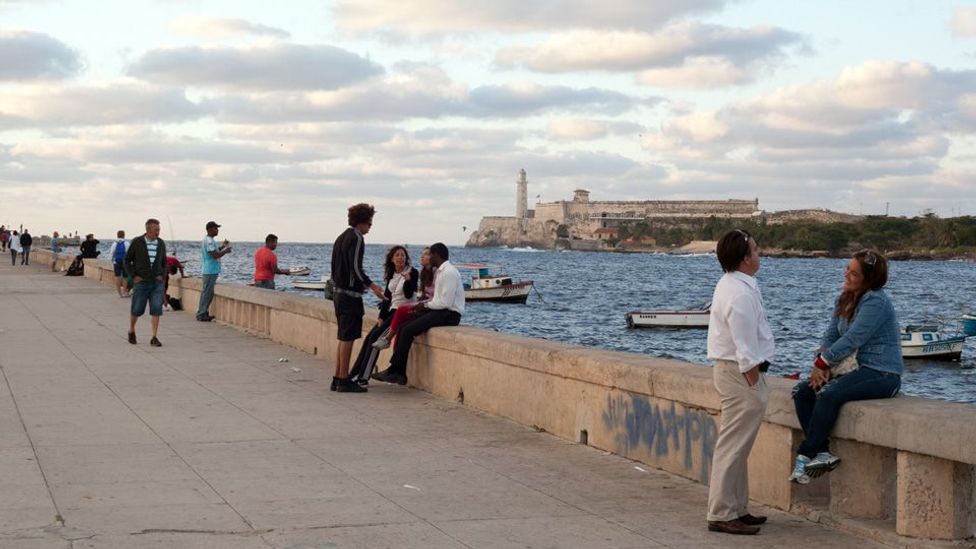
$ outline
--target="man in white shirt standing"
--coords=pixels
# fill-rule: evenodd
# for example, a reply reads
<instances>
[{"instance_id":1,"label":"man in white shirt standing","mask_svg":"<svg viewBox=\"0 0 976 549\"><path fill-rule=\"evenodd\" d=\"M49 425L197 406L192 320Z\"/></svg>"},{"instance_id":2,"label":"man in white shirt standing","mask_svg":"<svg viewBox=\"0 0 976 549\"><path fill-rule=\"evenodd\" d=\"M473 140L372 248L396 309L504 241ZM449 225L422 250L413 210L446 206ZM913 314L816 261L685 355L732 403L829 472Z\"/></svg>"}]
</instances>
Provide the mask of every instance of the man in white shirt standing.
<instances>
[{"instance_id":1,"label":"man in white shirt standing","mask_svg":"<svg viewBox=\"0 0 976 549\"><path fill-rule=\"evenodd\" d=\"M372 378L384 382L405 385L407 381L406 370L410 347L415 337L434 327L443 326L457 326L464 312L465 303L463 286L459 271L450 263L448 248L442 243L435 243L430 248L430 263L435 268L434 295L429 302L416 304L414 310L419 316L400 327L390 365L386 371L373 373Z\"/></svg>"},{"instance_id":2,"label":"man in white shirt standing","mask_svg":"<svg viewBox=\"0 0 976 549\"><path fill-rule=\"evenodd\" d=\"M708 530L732 534L757 534L767 517L750 515L747 511L749 497L747 462L764 416L769 393L764 374L775 351L773 337L767 321L760 290L754 277L760 267L759 246L748 232L736 229L725 234L718 242L716 252L724 274L715 287L711 308L707 348L708 357L715 361L713 376L715 386L721 396L721 425L712 460L707 516Z\"/></svg>"}]
</instances>

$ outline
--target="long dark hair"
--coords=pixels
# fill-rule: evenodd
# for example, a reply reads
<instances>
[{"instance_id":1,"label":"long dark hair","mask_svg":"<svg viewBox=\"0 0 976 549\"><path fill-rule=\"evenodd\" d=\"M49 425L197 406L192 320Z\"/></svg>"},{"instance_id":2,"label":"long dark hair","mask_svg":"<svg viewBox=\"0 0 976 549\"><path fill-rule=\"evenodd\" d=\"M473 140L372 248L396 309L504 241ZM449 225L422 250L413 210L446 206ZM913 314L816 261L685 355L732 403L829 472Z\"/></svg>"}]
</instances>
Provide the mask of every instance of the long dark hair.
<instances>
[{"instance_id":1,"label":"long dark hair","mask_svg":"<svg viewBox=\"0 0 976 549\"><path fill-rule=\"evenodd\" d=\"M888 266L886 258L879 252L873 249L865 249L855 253L853 257L859 264L863 277L861 287L855 290L844 290L838 300L834 316L845 318L849 321L853 319L858 302L867 291L880 289L886 285L888 276Z\"/></svg>"},{"instance_id":2,"label":"long dark hair","mask_svg":"<svg viewBox=\"0 0 976 549\"><path fill-rule=\"evenodd\" d=\"M405 263L408 267L411 264L408 250L404 246L398 245L394 245L387 252L384 264L384 281L389 283L396 271L393 260L393 257L398 250L402 250L404 252L406 261Z\"/></svg>"},{"instance_id":3,"label":"long dark hair","mask_svg":"<svg viewBox=\"0 0 976 549\"><path fill-rule=\"evenodd\" d=\"M428 265L422 267L419 278L419 286L420 296L424 295L425 290L433 284L434 278L434 270L428 260ZM430 249L429 246L422 251L426 251L429 253Z\"/></svg>"}]
</instances>

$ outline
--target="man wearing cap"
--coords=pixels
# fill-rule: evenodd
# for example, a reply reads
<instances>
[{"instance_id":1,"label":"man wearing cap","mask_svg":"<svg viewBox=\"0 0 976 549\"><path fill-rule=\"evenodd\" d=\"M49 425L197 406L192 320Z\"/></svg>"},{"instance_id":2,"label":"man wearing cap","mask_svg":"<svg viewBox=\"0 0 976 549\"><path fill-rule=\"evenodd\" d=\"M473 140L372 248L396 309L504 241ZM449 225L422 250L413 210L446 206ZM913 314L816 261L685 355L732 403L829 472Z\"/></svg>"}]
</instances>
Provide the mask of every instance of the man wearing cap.
<instances>
[{"instance_id":1,"label":"man wearing cap","mask_svg":"<svg viewBox=\"0 0 976 549\"><path fill-rule=\"evenodd\" d=\"M231 247L225 244L218 247L214 239L218 234L220 225L213 221L209 221L206 225L207 236L204 237L202 244L202 267L201 271L202 285L198 310L196 316L196 320L207 322L216 318L209 314L209 307L213 299L216 282L221 270L220 258L231 252Z\"/></svg>"}]
</instances>

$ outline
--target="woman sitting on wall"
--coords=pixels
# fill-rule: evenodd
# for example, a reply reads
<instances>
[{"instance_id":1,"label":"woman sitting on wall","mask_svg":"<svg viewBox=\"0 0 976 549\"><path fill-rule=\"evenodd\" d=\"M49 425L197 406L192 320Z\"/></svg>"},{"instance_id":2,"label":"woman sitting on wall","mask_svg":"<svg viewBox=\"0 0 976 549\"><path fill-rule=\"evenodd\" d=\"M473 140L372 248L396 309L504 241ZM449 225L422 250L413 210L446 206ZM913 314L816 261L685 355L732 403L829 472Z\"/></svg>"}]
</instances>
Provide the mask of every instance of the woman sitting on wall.
<instances>
[{"instance_id":1,"label":"woman sitting on wall","mask_svg":"<svg viewBox=\"0 0 976 549\"><path fill-rule=\"evenodd\" d=\"M863 250L854 254L845 271L843 288L821 342L809 379L795 385L793 396L798 419L806 438L800 445L790 480L800 484L809 483L810 479L834 469L841 459L829 452L828 438L843 404L852 401L895 397L900 388L903 364L898 323L891 300L883 289L888 279L888 265L885 257L875 250Z\"/></svg>"},{"instance_id":2,"label":"woman sitting on wall","mask_svg":"<svg viewBox=\"0 0 976 549\"><path fill-rule=\"evenodd\" d=\"M418 301L414 299L414 302L391 308L394 312L391 323L385 333L373 344L373 348L380 350L388 348L394 339L400 326L416 316L413 307ZM424 248L421 253L420 263L422 268L419 276L420 302L427 302L433 297L434 287L434 271L430 263L430 248Z\"/></svg>"}]
</instances>

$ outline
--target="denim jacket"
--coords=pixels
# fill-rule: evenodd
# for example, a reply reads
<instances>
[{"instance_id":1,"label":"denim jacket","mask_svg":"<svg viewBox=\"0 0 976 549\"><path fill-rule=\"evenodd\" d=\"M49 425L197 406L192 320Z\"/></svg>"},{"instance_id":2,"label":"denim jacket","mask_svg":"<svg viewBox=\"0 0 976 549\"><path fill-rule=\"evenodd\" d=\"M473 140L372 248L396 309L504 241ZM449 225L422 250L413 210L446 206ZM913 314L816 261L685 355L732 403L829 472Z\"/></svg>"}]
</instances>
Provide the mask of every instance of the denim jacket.
<instances>
[{"instance_id":1,"label":"denim jacket","mask_svg":"<svg viewBox=\"0 0 976 549\"><path fill-rule=\"evenodd\" d=\"M870 290L863 295L856 306L854 317L851 321L833 314L821 341L822 356L829 364L835 364L856 350L858 366L899 375L904 371L899 328L893 305L884 290Z\"/></svg>"}]
</instances>

